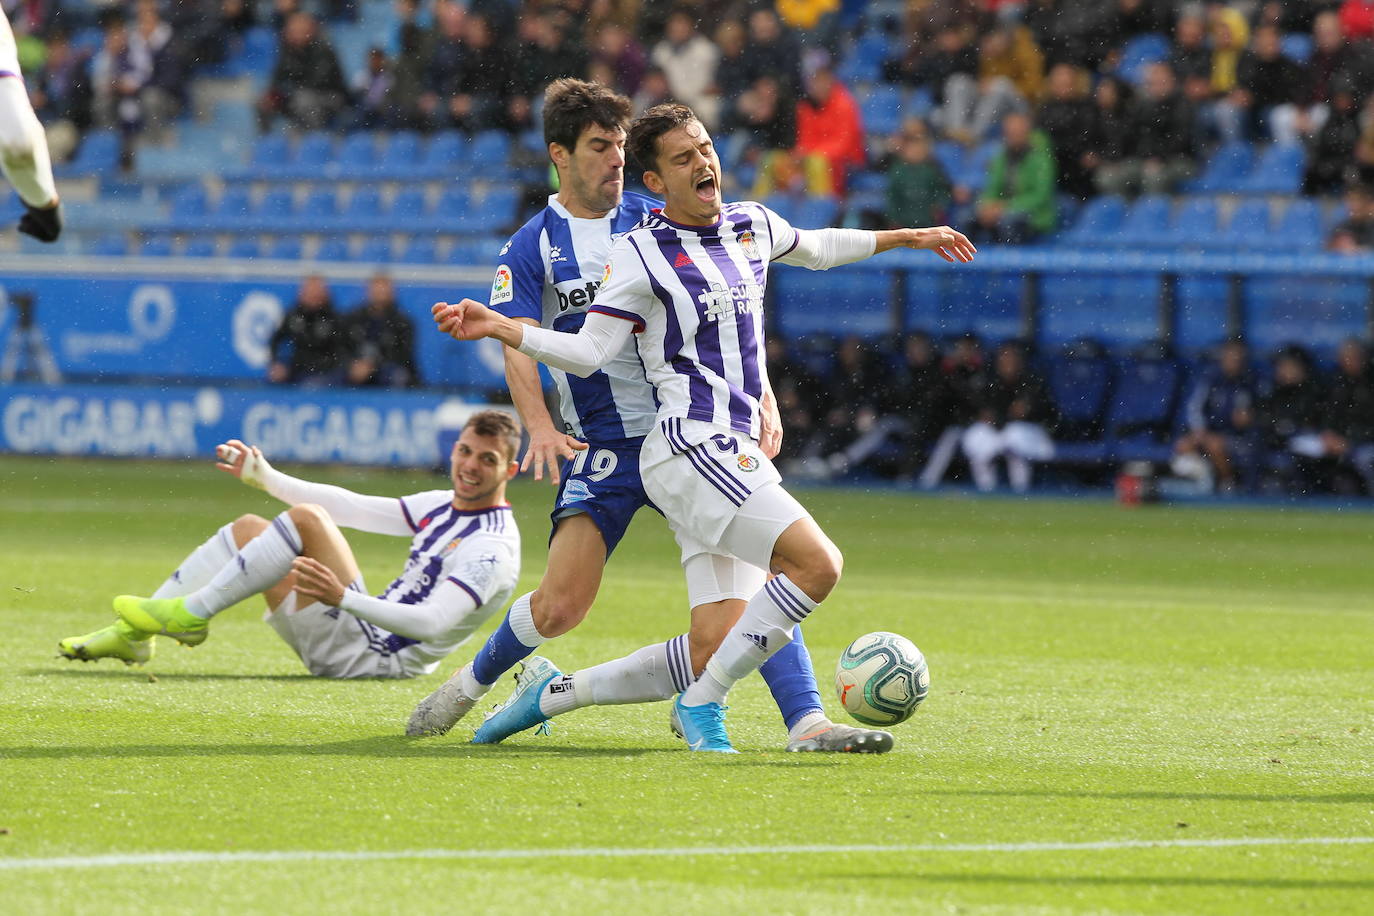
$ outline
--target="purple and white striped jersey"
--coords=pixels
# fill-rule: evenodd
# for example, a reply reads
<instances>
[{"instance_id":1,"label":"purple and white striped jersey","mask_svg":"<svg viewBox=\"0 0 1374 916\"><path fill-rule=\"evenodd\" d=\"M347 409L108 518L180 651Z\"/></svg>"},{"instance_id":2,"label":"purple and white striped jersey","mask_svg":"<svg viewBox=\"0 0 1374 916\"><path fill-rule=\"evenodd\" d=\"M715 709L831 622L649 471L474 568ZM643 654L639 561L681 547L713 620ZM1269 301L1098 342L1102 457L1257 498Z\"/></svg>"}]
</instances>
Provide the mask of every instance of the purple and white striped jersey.
<instances>
[{"instance_id":1,"label":"purple and white striped jersey","mask_svg":"<svg viewBox=\"0 0 1374 916\"><path fill-rule=\"evenodd\" d=\"M659 401L658 419L677 417L719 425L759 438L760 400L766 381L762 311L769 263L788 254L798 243L797 231L774 212L755 202L739 202L725 205L715 226L685 226L668 220L657 210L615 242L592 311L635 322L639 354Z\"/></svg>"}]
</instances>

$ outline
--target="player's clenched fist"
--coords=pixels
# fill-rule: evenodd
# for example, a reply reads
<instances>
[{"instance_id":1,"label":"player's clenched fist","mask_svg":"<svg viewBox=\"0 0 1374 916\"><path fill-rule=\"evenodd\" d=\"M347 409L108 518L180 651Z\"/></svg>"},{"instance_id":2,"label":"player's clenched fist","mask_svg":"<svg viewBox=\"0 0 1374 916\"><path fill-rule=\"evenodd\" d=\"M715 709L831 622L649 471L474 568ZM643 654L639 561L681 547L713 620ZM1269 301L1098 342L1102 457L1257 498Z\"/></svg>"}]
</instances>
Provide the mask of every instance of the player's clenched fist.
<instances>
[{"instance_id":1,"label":"player's clenched fist","mask_svg":"<svg viewBox=\"0 0 1374 916\"><path fill-rule=\"evenodd\" d=\"M458 340L476 340L491 336L494 331L498 314L483 304L474 300L466 298L456 304L436 303L432 310L434 319L440 331Z\"/></svg>"}]
</instances>

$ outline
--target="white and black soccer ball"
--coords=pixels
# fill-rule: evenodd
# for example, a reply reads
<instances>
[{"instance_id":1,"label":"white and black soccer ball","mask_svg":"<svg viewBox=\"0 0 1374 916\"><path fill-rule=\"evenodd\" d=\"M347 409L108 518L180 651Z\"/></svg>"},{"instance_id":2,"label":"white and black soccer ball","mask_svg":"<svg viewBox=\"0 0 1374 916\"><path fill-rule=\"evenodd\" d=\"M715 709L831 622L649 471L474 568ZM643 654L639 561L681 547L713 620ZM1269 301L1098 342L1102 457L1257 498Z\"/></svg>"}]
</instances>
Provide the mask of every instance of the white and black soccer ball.
<instances>
[{"instance_id":1,"label":"white and black soccer ball","mask_svg":"<svg viewBox=\"0 0 1374 916\"><path fill-rule=\"evenodd\" d=\"M890 632L875 632L856 638L840 656L835 675L836 689L841 703L850 716L865 725L884 726L899 724L909 718L927 696L929 685L928 666L922 653L909 639Z\"/></svg>"}]
</instances>

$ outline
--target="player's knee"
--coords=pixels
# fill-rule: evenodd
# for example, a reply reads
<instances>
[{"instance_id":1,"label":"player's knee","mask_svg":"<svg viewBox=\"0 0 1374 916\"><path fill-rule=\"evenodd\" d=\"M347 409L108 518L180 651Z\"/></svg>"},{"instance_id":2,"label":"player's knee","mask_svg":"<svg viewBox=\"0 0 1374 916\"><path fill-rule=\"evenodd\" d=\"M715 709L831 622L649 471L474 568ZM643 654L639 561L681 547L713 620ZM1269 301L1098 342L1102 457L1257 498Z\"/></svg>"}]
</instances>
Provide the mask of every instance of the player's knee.
<instances>
[{"instance_id":1,"label":"player's knee","mask_svg":"<svg viewBox=\"0 0 1374 916\"><path fill-rule=\"evenodd\" d=\"M250 540L266 529L271 524L266 519L254 514L245 514L234 520L231 529L232 534L237 545L241 547Z\"/></svg>"},{"instance_id":2,"label":"player's knee","mask_svg":"<svg viewBox=\"0 0 1374 916\"><path fill-rule=\"evenodd\" d=\"M531 617L540 635L546 638L553 638L564 634L575 628L585 617L589 609L589 604L564 595L545 594L537 591L531 600Z\"/></svg>"},{"instance_id":3,"label":"player's knee","mask_svg":"<svg viewBox=\"0 0 1374 916\"><path fill-rule=\"evenodd\" d=\"M287 513L299 531L303 534L307 531L317 531L321 530L330 523L330 518L326 510L321 505L310 503L303 503L291 507Z\"/></svg>"},{"instance_id":4,"label":"player's knee","mask_svg":"<svg viewBox=\"0 0 1374 916\"><path fill-rule=\"evenodd\" d=\"M843 556L835 545L827 539L816 547L807 558L797 583L808 596L818 602L824 600L839 582L843 571Z\"/></svg>"}]
</instances>

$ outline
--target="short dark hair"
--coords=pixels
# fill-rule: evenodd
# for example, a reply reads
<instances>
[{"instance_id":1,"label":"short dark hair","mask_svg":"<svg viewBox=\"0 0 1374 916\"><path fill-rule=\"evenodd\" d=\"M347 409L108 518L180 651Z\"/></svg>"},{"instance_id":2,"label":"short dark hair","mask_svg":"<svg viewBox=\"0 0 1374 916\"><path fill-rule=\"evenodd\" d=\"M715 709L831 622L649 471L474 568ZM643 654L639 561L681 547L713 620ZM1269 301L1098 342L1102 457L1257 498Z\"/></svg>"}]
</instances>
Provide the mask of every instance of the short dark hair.
<instances>
[{"instance_id":1,"label":"short dark hair","mask_svg":"<svg viewBox=\"0 0 1374 916\"><path fill-rule=\"evenodd\" d=\"M464 430L471 429L479 435L503 439L508 461L514 461L519 451L522 438L522 432L519 422L508 412L497 410L483 410L473 414L464 426Z\"/></svg>"},{"instance_id":2,"label":"short dark hair","mask_svg":"<svg viewBox=\"0 0 1374 916\"><path fill-rule=\"evenodd\" d=\"M627 155L644 171L656 171L657 143L661 136L677 128L700 120L688 106L678 103L663 103L647 109L630 126L626 146Z\"/></svg>"},{"instance_id":3,"label":"short dark hair","mask_svg":"<svg viewBox=\"0 0 1374 916\"><path fill-rule=\"evenodd\" d=\"M572 152L583 131L593 125L609 130L625 130L632 112L631 102L625 97L600 84L572 78L564 78L553 81L546 89L543 113L543 127L545 144L557 143Z\"/></svg>"}]
</instances>

